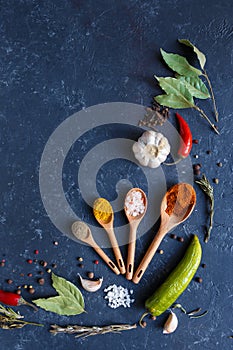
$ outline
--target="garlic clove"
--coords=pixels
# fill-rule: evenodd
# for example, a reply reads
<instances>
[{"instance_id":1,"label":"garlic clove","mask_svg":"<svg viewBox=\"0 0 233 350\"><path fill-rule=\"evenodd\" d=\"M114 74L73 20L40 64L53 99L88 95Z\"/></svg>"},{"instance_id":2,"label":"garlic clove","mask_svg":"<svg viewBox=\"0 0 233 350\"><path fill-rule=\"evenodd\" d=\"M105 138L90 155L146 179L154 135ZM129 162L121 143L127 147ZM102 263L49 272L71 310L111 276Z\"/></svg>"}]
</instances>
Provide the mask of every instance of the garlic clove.
<instances>
[{"instance_id":1,"label":"garlic clove","mask_svg":"<svg viewBox=\"0 0 233 350\"><path fill-rule=\"evenodd\" d=\"M77 275L79 275L82 287L87 291L91 292L95 292L101 288L103 280L103 277L96 281L92 280L90 280L82 278L80 274Z\"/></svg>"},{"instance_id":2,"label":"garlic clove","mask_svg":"<svg viewBox=\"0 0 233 350\"><path fill-rule=\"evenodd\" d=\"M169 334L174 332L178 326L178 319L175 313L171 311L171 312L169 316L164 325L163 332L163 334Z\"/></svg>"}]
</instances>

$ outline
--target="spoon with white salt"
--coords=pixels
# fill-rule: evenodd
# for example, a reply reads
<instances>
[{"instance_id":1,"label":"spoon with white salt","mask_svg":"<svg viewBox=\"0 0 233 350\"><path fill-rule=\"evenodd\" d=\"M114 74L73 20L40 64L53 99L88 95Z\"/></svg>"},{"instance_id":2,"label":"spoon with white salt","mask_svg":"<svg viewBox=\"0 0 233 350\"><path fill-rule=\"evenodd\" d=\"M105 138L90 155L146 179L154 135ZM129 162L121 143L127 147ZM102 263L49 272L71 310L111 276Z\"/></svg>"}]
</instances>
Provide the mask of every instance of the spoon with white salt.
<instances>
[{"instance_id":1,"label":"spoon with white salt","mask_svg":"<svg viewBox=\"0 0 233 350\"><path fill-rule=\"evenodd\" d=\"M132 188L127 194L125 199L124 208L126 216L129 222L130 228L129 238L128 251L127 263L126 270L126 279L131 280L133 276L134 264L135 253L136 243L136 237L137 229L146 212L147 208L147 198L145 193L139 188Z\"/></svg>"}]
</instances>

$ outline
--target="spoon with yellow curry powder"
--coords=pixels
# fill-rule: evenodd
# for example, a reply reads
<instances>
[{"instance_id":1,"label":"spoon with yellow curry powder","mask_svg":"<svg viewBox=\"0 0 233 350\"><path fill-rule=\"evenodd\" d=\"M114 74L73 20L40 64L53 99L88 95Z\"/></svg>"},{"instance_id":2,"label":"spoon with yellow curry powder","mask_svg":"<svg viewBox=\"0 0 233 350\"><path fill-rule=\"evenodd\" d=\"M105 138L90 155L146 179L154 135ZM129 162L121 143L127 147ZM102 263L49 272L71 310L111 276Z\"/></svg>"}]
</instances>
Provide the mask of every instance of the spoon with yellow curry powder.
<instances>
[{"instance_id":1,"label":"spoon with yellow curry powder","mask_svg":"<svg viewBox=\"0 0 233 350\"><path fill-rule=\"evenodd\" d=\"M195 206L196 202L196 194L194 188L190 184L184 183L178 183L169 189L166 193L162 201L161 206L161 222L159 230L155 236L145 255L135 273L132 280L135 283L139 283L140 280L147 268L158 248L165 235L174 228L178 225L186 220L191 214Z\"/></svg>"},{"instance_id":2,"label":"spoon with yellow curry powder","mask_svg":"<svg viewBox=\"0 0 233 350\"><path fill-rule=\"evenodd\" d=\"M97 253L107 264L111 269L114 272L119 276L120 272L116 265L112 262L112 261L98 245L95 241L93 237L90 229L88 225L85 223L81 221L75 221L72 225L71 230L74 236L78 239L85 243L86 243L92 247Z\"/></svg>"},{"instance_id":3,"label":"spoon with yellow curry powder","mask_svg":"<svg viewBox=\"0 0 233 350\"><path fill-rule=\"evenodd\" d=\"M124 274L126 272L124 262L118 244L117 239L116 239L113 227L114 215L113 210L111 205L106 199L102 198L97 198L99 199L96 199L93 205L93 209L94 215L99 224L104 228L107 233L113 249L117 263L120 270L121 274Z\"/></svg>"}]
</instances>

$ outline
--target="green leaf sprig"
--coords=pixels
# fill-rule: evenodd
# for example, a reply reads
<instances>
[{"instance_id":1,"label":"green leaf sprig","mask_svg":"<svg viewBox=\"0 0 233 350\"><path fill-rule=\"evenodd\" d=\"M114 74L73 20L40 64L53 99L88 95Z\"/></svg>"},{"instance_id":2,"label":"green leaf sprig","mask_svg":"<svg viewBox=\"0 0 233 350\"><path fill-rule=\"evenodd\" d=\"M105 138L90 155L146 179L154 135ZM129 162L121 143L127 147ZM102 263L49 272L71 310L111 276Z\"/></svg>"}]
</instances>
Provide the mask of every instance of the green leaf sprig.
<instances>
[{"instance_id":1,"label":"green leaf sprig","mask_svg":"<svg viewBox=\"0 0 233 350\"><path fill-rule=\"evenodd\" d=\"M167 65L176 73L175 78L169 77L159 77L155 76L160 86L165 93L166 94L160 95L155 97L155 101L159 103L160 105L179 109L192 108L198 111L203 118L204 117L218 135L219 133L216 127L202 109L195 104L194 98L205 99L212 97L217 122L218 120L218 114L212 87L210 80L204 68L206 61L205 55L200 51L189 41L185 39L181 39L179 42L191 47L197 55L200 64L201 70L194 67L189 64L186 58L177 54L168 53L161 49L162 56ZM204 82L200 78L199 76L204 76L208 83L210 90L211 96Z\"/></svg>"},{"instance_id":2,"label":"green leaf sprig","mask_svg":"<svg viewBox=\"0 0 233 350\"><path fill-rule=\"evenodd\" d=\"M80 314L85 312L84 307L84 300L81 292L75 285L61 277L57 276L52 272L52 284L55 289L59 295L54 297L37 299L33 301L36 305L46 310L46 311L50 311L56 313L60 315L65 315L67 316Z\"/></svg>"},{"instance_id":3,"label":"green leaf sprig","mask_svg":"<svg viewBox=\"0 0 233 350\"><path fill-rule=\"evenodd\" d=\"M204 242L206 243L209 241L211 232L213 227L214 208L214 191L213 187L210 183L209 181L203 173L202 179L194 181L200 186L200 187L205 194L206 194L209 199L210 203L210 215L209 226L207 230L206 237L205 235Z\"/></svg>"}]
</instances>

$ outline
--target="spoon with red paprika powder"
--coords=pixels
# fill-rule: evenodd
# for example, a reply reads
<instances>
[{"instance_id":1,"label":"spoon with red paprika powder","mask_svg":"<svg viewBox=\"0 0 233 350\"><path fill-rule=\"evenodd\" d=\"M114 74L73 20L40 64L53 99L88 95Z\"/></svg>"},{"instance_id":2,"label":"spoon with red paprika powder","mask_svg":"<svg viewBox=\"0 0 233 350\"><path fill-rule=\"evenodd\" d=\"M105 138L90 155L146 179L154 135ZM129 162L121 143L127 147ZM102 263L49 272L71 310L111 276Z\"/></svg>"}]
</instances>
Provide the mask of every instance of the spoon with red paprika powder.
<instances>
[{"instance_id":1,"label":"spoon with red paprika powder","mask_svg":"<svg viewBox=\"0 0 233 350\"><path fill-rule=\"evenodd\" d=\"M159 230L155 236L145 255L135 273L132 280L135 283L139 283L140 280L147 268L158 248L165 235L170 231L181 223L185 221L191 214L195 206L196 202L196 194L194 188L190 184L184 183L178 183L170 188L166 193L162 201L161 206L161 222Z\"/></svg>"}]
</instances>

